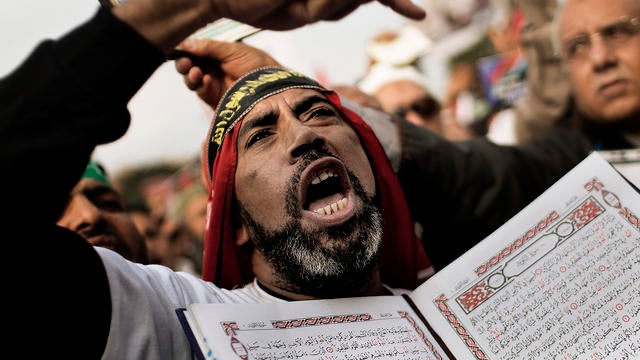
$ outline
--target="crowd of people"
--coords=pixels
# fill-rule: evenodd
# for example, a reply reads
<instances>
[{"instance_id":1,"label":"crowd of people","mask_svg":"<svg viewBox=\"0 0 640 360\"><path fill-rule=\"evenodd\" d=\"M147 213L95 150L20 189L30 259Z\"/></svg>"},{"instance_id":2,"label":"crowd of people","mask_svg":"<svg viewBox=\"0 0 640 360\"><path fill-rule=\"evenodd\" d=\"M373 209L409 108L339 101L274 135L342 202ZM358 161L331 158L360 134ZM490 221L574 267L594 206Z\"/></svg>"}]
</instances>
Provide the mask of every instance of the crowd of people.
<instances>
[{"instance_id":1,"label":"crowd of people","mask_svg":"<svg viewBox=\"0 0 640 360\"><path fill-rule=\"evenodd\" d=\"M190 345L173 310L197 302L250 303L405 293L448 264L513 216L593 150L635 148L640 141L640 64L640 3L636 0L566 0L559 4L514 2L524 19L506 21L510 30L517 22L521 36L516 60L527 59L527 91L509 104L515 111L514 126L523 136L507 146L464 127L452 112L442 114L449 104L429 93L428 80L404 70L402 81L420 79L419 96L391 99L400 90L380 91L385 83L373 80L334 89L292 69L261 50L243 43L186 38L195 30L212 20L227 17L265 29L288 30L321 20L338 21L361 5L361 1L278 1L130 0L111 8L101 7L91 19L57 40L44 40L18 68L0 81L0 153L7 175L2 178L3 199L10 210L1 231L11 257L21 257L21 267L12 262L3 297L26 311L11 311L6 318L11 343L24 344L34 328L42 335L37 342L48 354L84 358L191 359ZM204 141L200 171L169 197L150 198L154 186L136 188L144 201L128 203L125 189L91 158L95 146L120 139L130 124L127 103L176 46L191 55L174 60L186 86L216 111L208 134L193 141ZM424 18L425 12L409 0L379 1L414 21ZM564 74L567 88L547 83L550 74ZM200 68L197 58L212 60L216 67ZM544 109L547 89L555 95L549 109ZM417 70L415 59L409 64L393 64Z\"/></svg>"}]
</instances>

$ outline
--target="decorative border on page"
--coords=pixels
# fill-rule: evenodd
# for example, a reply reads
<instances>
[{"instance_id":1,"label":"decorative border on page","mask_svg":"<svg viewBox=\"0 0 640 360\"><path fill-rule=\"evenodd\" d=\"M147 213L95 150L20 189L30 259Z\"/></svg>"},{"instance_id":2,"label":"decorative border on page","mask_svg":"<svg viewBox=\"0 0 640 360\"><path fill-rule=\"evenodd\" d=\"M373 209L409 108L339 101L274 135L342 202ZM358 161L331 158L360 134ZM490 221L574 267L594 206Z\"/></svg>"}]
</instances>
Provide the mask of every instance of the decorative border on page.
<instances>
[{"instance_id":1,"label":"decorative border on page","mask_svg":"<svg viewBox=\"0 0 640 360\"><path fill-rule=\"evenodd\" d=\"M502 265L472 286L456 298L457 303L465 312L469 313L498 292L514 279L532 266L561 243L605 212L604 208L593 196L589 196L574 208L547 233L537 233L538 237L534 240L530 241L526 247L518 246L519 251L513 253L510 259L501 264L507 257L502 257L499 263ZM521 242L522 237L511 244L514 248ZM539 223L547 222L548 217ZM497 258L503 251L491 259ZM551 216L557 219L559 216ZM530 254L535 252L536 256Z\"/></svg>"},{"instance_id":2,"label":"decorative border on page","mask_svg":"<svg viewBox=\"0 0 640 360\"><path fill-rule=\"evenodd\" d=\"M465 313L469 313L498 292L513 279L532 266L547 253L605 212L605 208L596 198L594 194L590 194L570 211L561 221L555 221L560 217L555 211L551 213L520 237L475 270L478 275L486 273L488 269L498 267L494 272L486 276L468 288L455 298L455 302ZM442 294L434 300L440 312L449 323L467 347L477 359L489 359L449 306L449 299L446 295ZM602 202L611 207L617 209L622 218L629 223L632 227L640 232L640 218L626 207L622 206L620 199L616 194L604 189L604 185L596 177L584 185L585 190L599 192ZM532 250L527 253L539 254L537 256L525 255L524 250ZM513 255L508 261L504 261L509 255ZM524 243L531 243L527 247L523 248ZM520 249L519 253L515 254L515 249Z\"/></svg>"},{"instance_id":3,"label":"decorative border on page","mask_svg":"<svg viewBox=\"0 0 640 360\"><path fill-rule=\"evenodd\" d=\"M360 314L332 315L282 320L277 320L271 321L271 329L290 329L326 325L370 321L374 320L379 321L383 321L386 319L375 319L368 313ZM224 331L230 338L230 346L239 359L244 360L248 360L249 356L249 351L246 345L241 342L237 337L238 332L242 331L237 322L233 321L220 322ZM418 322L406 311L397 311L399 317L406 320L413 329L417 335L436 358L441 360L442 358L437 349L428 338L426 333L421 329ZM414 341L418 341L414 335Z\"/></svg>"}]
</instances>

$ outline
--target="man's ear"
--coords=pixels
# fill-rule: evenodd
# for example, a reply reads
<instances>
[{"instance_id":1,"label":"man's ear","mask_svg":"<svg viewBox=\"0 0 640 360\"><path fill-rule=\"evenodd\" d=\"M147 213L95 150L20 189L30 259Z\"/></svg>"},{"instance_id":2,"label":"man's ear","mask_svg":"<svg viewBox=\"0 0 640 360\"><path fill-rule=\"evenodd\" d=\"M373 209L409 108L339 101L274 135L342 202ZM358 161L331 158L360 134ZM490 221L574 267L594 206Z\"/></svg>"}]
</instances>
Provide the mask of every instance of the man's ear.
<instances>
[{"instance_id":1,"label":"man's ear","mask_svg":"<svg viewBox=\"0 0 640 360\"><path fill-rule=\"evenodd\" d=\"M236 245L241 246L249 242L249 237L248 233L244 224L241 224L240 226L236 228L235 233L235 239Z\"/></svg>"}]
</instances>

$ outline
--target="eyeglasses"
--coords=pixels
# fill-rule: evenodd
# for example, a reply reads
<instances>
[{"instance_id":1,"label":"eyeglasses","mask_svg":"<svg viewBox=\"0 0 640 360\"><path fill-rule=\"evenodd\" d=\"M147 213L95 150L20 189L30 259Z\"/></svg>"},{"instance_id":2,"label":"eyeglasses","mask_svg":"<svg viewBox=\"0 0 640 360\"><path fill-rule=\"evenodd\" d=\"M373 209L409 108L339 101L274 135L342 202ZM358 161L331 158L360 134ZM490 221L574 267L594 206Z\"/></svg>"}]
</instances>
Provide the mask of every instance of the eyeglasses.
<instances>
[{"instance_id":1,"label":"eyeglasses","mask_svg":"<svg viewBox=\"0 0 640 360\"><path fill-rule=\"evenodd\" d=\"M427 95L421 98L420 98L405 106L401 106L393 110L391 113L405 118L408 112L413 111L424 117L430 117L437 114L441 108L440 103L436 99L429 95Z\"/></svg>"},{"instance_id":2,"label":"eyeglasses","mask_svg":"<svg viewBox=\"0 0 640 360\"><path fill-rule=\"evenodd\" d=\"M604 45L611 49L620 47L624 45L636 35L637 35L640 27L640 20L637 18L629 18L617 21L602 27L597 32L590 34L579 34L566 40L562 45L562 50L564 58L569 61L578 62L586 60L591 52L592 45L591 36L598 34L602 40Z\"/></svg>"}]
</instances>

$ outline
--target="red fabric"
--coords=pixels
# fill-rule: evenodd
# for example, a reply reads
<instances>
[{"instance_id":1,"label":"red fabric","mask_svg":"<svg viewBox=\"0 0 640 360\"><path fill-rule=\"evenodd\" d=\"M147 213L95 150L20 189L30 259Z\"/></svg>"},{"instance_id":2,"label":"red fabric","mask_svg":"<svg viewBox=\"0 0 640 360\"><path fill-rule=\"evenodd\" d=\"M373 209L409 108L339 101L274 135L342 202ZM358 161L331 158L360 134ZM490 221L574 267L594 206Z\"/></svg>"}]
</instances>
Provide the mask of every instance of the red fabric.
<instances>
[{"instance_id":1,"label":"red fabric","mask_svg":"<svg viewBox=\"0 0 640 360\"><path fill-rule=\"evenodd\" d=\"M411 289L417 287L417 275L419 270L429 268L430 264L419 240L415 234L414 224L400 184L382 147L371 128L355 113L341 105L338 95L332 92L326 92L330 101L341 110L359 135L364 148L368 155L373 168L383 211L384 223L383 245L379 263L383 282L392 287ZM224 288L232 288L243 285L253 280L254 276L251 267L249 254L242 253L234 240L234 231L230 211L233 189L237 156L236 147L237 131L241 124L240 120L232 132L228 134L217 154L213 167L213 181L210 188L207 230L206 229L202 278L211 281Z\"/></svg>"},{"instance_id":2,"label":"red fabric","mask_svg":"<svg viewBox=\"0 0 640 360\"><path fill-rule=\"evenodd\" d=\"M358 133L364 148L368 155L373 169L382 206L384 221L383 246L379 263L383 282L389 286L408 289L413 289L418 285L417 280L418 271L430 267L431 265L420 241L416 236L414 223L399 181L378 139L373 131L359 115L347 108L342 106L336 93L330 93L327 97L344 113Z\"/></svg>"}]
</instances>

